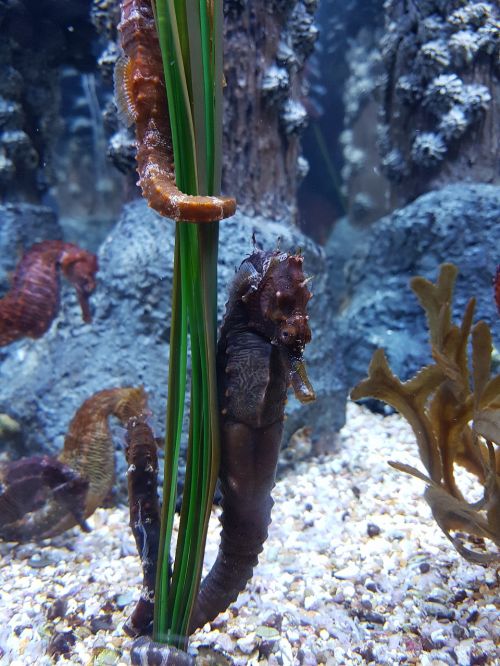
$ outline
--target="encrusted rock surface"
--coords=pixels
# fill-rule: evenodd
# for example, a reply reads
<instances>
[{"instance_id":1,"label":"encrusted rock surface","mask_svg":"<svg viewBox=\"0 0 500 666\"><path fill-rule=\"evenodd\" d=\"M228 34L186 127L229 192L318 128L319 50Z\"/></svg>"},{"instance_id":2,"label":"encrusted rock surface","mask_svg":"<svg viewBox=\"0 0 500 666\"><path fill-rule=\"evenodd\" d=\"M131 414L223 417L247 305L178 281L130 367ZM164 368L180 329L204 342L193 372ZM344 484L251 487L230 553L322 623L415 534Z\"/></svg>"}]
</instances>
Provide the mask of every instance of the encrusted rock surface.
<instances>
[{"instance_id":1,"label":"encrusted rock surface","mask_svg":"<svg viewBox=\"0 0 500 666\"><path fill-rule=\"evenodd\" d=\"M466 179L474 182L499 183L498 158L500 99L500 11L498 3L469 0L410 2L388 0L382 4L368 3L375 15L351 34L340 71L349 68L349 75L343 87L344 131L340 138L344 150L343 184L346 191L348 213L352 221L370 222L397 207L403 206L423 193ZM360 16L367 2L358 2ZM328 55L322 58L329 64Z\"/></svg>"},{"instance_id":2,"label":"encrusted rock surface","mask_svg":"<svg viewBox=\"0 0 500 666\"><path fill-rule=\"evenodd\" d=\"M300 144L299 137L307 122L307 112L305 107L304 66L313 49L318 32L315 22L316 0L259 0L253 3L229 2L225 4L225 44L224 71L227 84L224 93L224 147L223 190L236 197L242 209L251 214L263 215L270 218L280 218L286 214L291 221L296 217L296 192L303 168L300 161Z\"/></svg>"},{"instance_id":3,"label":"encrusted rock surface","mask_svg":"<svg viewBox=\"0 0 500 666\"><path fill-rule=\"evenodd\" d=\"M385 175L390 179L393 204L400 205L428 190L468 177L479 182L499 183L497 155L500 94L499 77L500 71L500 11L497 3L453 0L445 2L433 1L404 4L398 0L389 0L385 5L385 34L381 41L380 53L384 74L379 86L380 113L379 146Z\"/></svg>"},{"instance_id":4,"label":"encrusted rock surface","mask_svg":"<svg viewBox=\"0 0 500 666\"><path fill-rule=\"evenodd\" d=\"M69 3L61 0L15 0L0 4L0 28L3 36L0 45L0 64L2 71L0 82L0 192L4 200L38 202L41 196L54 181L53 153L60 128L59 104L60 100L58 76L61 64L70 65L82 70L92 69L94 62L91 45L94 33L88 17L90 0Z\"/></svg>"},{"instance_id":5,"label":"encrusted rock surface","mask_svg":"<svg viewBox=\"0 0 500 666\"><path fill-rule=\"evenodd\" d=\"M483 319L490 323L498 321L493 295L492 281L498 261L500 190L496 185L449 185L448 187L422 196L412 203L375 223L362 235L358 234L358 245L349 261L344 262L342 245L335 245L335 233L327 250L330 264L339 272L343 266L342 276L345 281L344 296L339 311L337 336L346 368L346 391L366 375L367 366L374 350L379 347L384 348L395 372L402 378L407 378L431 359L427 328L423 311L409 286L409 279L417 274L435 280L441 262L454 262L459 269L454 301L456 318L461 320L466 303L472 296L477 298L476 320Z\"/></svg>"},{"instance_id":6,"label":"encrusted rock surface","mask_svg":"<svg viewBox=\"0 0 500 666\"><path fill-rule=\"evenodd\" d=\"M10 277L23 253L35 243L48 239L62 239L62 231L58 223L55 213L48 207L19 203L0 205L0 299L8 289L10 284Z\"/></svg>"}]
</instances>

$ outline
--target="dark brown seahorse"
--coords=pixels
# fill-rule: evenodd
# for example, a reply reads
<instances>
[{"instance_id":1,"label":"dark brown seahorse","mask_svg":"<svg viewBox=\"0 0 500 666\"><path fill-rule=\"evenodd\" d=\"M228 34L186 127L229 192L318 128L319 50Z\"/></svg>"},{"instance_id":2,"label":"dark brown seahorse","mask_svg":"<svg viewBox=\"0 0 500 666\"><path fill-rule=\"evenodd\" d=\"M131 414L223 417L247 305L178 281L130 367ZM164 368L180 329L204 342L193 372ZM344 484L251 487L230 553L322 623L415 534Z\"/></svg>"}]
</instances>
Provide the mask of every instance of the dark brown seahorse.
<instances>
[{"instance_id":1,"label":"dark brown seahorse","mask_svg":"<svg viewBox=\"0 0 500 666\"><path fill-rule=\"evenodd\" d=\"M130 524L140 558L143 572L143 584L140 598L134 610L124 626L125 631L132 637L152 630L156 573L160 535L160 510L157 489L157 478L158 468L157 445L153 432L147 422L148 414L138 414L129 419L127 426L125 455L129 466L127 472L130 515Z\"/></svg>"},{"instance_id":2,"label":"dark brown seahorse","mask_svg":"<svg viewBox=\"0 0 500 666\"><path fill-rule=\"evenodd\" d=\"M60 298L59 269L75 288L85 322L91 322L90 308L88 300L96 285L95 276L98 269L97 257L73 244L57 240L48 240L33 245L21 260L16 269L10 290L0 301L0 346L4 346L25 336L35 338L41 337L49 328L58 311Z\"/></svg>"},{"instance_id":3,"label":"dark brown seahorse","mask_svg":"<svg viewBox=\"0 0 500 666\"><path fill-rule=\"evenodd\" d=\"M176 186L172 142L161 53L151 4L151 0L122 0L121 5L121 19L118 29L121 36L121 45L125 55L118 61L115 73L115 96L118 108L128 124L135 123L136 134L138 183L149 206L162 215L177 220L204 222L219 220L232 216L236 210L235 199L215 196L193 196L182 193Z\"/></svg>"},{"instance_id":4,"label":"dark brown seahorse","mask_svg":"<svg viewBox=\"0 0 500 666\"><path fill-rule=\"evenodd\" d=\"M303 362L303 349L311 338L306 306L311 296L303 270L303 257L279 252L265 252L258 250L242 263L233 283L218 344L217 356L220 403L222 409L221 430L221 464L219 476L222 490L221 540L218 555L212 568L202 582L190 623L190 633L213 619L234 601L250 579L268 533L273 503L271 495L282 436L287 389L292 386L297 397L303 402L314 400L315 396L306 374Z\"/></svg>"},{"instance_id":5,"label":"dark brown seahorse","mask_svg":"<svg viewBox=\"0 0 500 666\"><path fill-rule=\"evenodd\" d=\"M219 474L223 496L221 543L216 561L201 585L190 623L190 633L223 612L244 588L251 577L266 538L273 502L271 497L282 434L287 390L292 385L296 395L303 402L314 400L315 396L306 374L302 358L304 348L311 338L306 309L311 295L303 272L301 256L283 253L255 251L241 266L232 285L218 344L217 360L218 384L222 409L221 430L221 466ZM141 472L148 460L152 469L156 467L153 436L139 423L128 433L131 444L126 458L134 467L134 479L128 479L132 529L137 530L136 540L141 558L145 543L158 544L158 535L147 531L138 516L138 497L148 506L153 525L157 523L156 492L151 486L149 477ZM144 635L132 644L132 663L190 664L194 660L186 653L154 642ZM126 627L127 633L134 636L151 633L154 604L146 603L141 598ZM148 598L153 588L154 578L148 578ZM149 574L143 564L144 578Z\"/></svg>"},{"instance_id":6,"label":"dark brown seahorse","mask_svg":"<svg viewBox=\"0 0 500 666\"><path fill-rule=\"evenodd\" d=\"M131 648L131 663L140 666L147 664L156 664L160 666L194 666L195 660L192 656L180 649L153 641L150 636L153 628L154 599L156 575L160 537L160 511L157 490L157 473L158 469L157 446L153 433L147 422L147 414L140 414L130 419L127 425L126 444L126 458L129 465L128 472L128 486L130 517L130 523L141 562L143 574L143 583L140 597L132 613L124 625L127 634L136 638Z\"/></svg>"},{"instance_id":7,"label":"dark brown seahorse","mask_svg":"<svg viewBox=\"0 0 500 666\"><path fill-rule=\"evenodd\" d=\"M125 426L131 417L145 412L147 408L147 399L144 389L140 388L118 388L100 391L84 402L72 420L65 438L63 450L58 457L44 456L34 456L4 464L0 469L0 538L13 541L23 541L41 539L55 536L76 525L88 530L85 521L104 500L111 490L115 477L114 447L108 423L108 417L113 414Z\"/></svg>"}]
</instances>

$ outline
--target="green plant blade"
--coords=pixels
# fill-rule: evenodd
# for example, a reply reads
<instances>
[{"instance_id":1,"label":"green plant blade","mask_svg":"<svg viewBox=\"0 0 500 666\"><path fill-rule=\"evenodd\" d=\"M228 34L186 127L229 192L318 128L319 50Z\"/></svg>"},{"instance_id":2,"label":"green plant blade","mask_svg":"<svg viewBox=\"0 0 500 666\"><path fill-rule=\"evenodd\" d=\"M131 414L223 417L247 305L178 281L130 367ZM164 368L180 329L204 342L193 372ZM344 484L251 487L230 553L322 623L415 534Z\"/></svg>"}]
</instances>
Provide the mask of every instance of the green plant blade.
<instances>
[{"instance_id":1,"label":"green plant blade","mask_svg":"<svg viewBox=\"0 0 500 666\"><path fill-rule=\"evenodd\" d=\"M218 470L219 454L219 435L215 352L216 344L218 223L193 224L182 222L176 224L176 251L167 416L167 442L162 529L155 607L154 639L185 648L190 615L199 588L208 522ZM177 187L188 194L220 194L222 79L222 6L220 0L152 0L163 60L175 162ZM186 475L177 544L172 573L169 577L169 557L172 538L186 381L186 354L189 336L191 351L191 402Z\"/></svg>"}]
</instances>

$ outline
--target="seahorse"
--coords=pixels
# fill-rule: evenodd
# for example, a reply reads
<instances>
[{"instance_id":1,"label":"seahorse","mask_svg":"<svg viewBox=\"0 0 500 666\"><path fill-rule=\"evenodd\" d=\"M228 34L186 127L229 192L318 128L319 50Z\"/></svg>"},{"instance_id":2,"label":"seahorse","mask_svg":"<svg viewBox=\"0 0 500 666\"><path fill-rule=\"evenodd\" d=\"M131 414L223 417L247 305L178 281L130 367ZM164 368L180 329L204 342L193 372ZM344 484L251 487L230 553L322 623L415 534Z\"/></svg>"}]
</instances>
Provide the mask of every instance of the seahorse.
<instances>
[{"instance_id":1,"label":"seahorse","mask_svg":"<svg viewBox=\"0 0 500 666\"><path fill-rule=\"evenodd\" d=\"M218 343L217 357L219 398L221 407L221 463L219 475L222 493L221 540L215 563L201 584L190 622L190 633L213 619L234 601L250 579L268 533L273 503L271 495L282 436L287 389L291 386L301 403L316 399L302 361L304 348L311 338L306 306L311 296L303 270L303 256L257 250L242 263L232 286Z\"/></svg>"},{"instance_id":2,"label":"seahorse","mask_svg":"<svg viewBox=\"0 0 500 666\"><path fill-rule=\"evenodd\" d=\"M95 276L98 269L97 259L95 255L73 244L57 240L47 240L33 245L21 260L16 269L10 290L0 301L0 346L4 346L26 336L38 339L48 330L59 309L60 290L58 268L75 288L82 312L83 319L87 324L92 320L88 300L96 285Z\"/></svg>"},{"instance_id":3,"label":"seahorse","mask_svg":"<svg viewBox=\"0 0 500 666\"><path fill-rule=\"evenodd\" d=\"M149 206L162 215L178 221L208 222L230 217L235 213L236 203L232 198L213 196L193 196L182 193L176 185L172 142L161 53L156 30L151 0L122 0L121 5L121 20L118 27L124 54L118 61L115 71L115 96L118 109L127 124L135 123L136 136L138 183Z\"/></svg>"},{"instance_id":4,"label":"seahorse","mask_svg":"<svg viewBox=\"0 0 500 666\"><path fill-rule=\"evenodd\" d=\"M125 426L131 417L146 412L147 399L143 387L135 388L117 388L100 391L85 401L74 415L66 435L62 452L57 457L45 456L34 456L4 464L0 469L0 537L6 540L23 541L53 537L77 525L87 531L86 520L104 500L111 490L115 477L114 447L108 423L108 416L113 415Z\"/></svg>"},{"instance_id":5,"label":"seahorse","mask_svg":"<svg viewBox=\"0 0 500 666\"><path fill-rule=\"evenodd\" d=\"M158 459L157 454L157 444L151 428L147 422L147 414L139 413L128 420L127 425L125 456L129 466L127 474L130 516L130 524L140 558L143 572L143 583L141 595L133 612L124 625L125 630L131 637L151 631L153 618L156 571L160 538L160 511L157 490Z\"/></svg>"}]
</instances>

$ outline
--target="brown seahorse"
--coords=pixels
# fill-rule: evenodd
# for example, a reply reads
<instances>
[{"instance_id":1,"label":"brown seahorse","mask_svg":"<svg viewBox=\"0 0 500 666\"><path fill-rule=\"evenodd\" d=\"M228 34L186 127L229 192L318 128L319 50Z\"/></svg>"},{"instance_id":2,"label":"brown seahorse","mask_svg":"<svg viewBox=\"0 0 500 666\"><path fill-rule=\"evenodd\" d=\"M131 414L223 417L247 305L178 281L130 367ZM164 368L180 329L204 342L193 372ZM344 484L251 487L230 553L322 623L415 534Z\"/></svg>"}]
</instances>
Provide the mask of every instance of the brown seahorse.
<instances>
[{"instance_id":1,"label":"brown seahorse","mask_svg":"<svg viewBox=\"0 0 500 666\"><path fill-rule=\"evenodd\" d=\"M303 270L303 256L257 250L240 265L232 286L218 343L217 370L220 403L222 407L221 430L221 464L219 476L223 498L221 543L216 561L201 585L190 622L189 634L223 612L245 587L251 577L266 538L273 501L271 496L282 435L287 390L291 385L300 402L314 401L315 395L307 377L302 357L305 346L311 338L306 307L311 296ZM154 642L145 635L132 645L132 663L169 663L173 665L194 663L188 654ZM151 633L154 604L146 604L141 598L126 628L128 634L134 636ZM154 490L145 486L149 476L142 474L135 479L128 479L132 523L137 524L137 487L132 491L133 484L139 484L149 507L153 507L152 520L158 522ZM153 437L143 429L129 433L135 449L135 458L139 461L140 441L145 448L142 454L144 460L154 458ZM137 541L141 561L144 543L158 544L158 534L144 531ZM153 590L154 582L144 565L144 577L148 576L148 590Z\"/></svg>"},{"instance_id":2,"label":"brown seahorse","mask_svg":"<svg viewBox=\"0 0 500 666\"><path fill-rule=\"evenodd\" d=\"M311 338L306 306L311 296L303 270L303 256L257 250L241 264L233 284L219 340L217 353L219 398L222 409L221 428L221 463L219 475L222 493L221 540L216 561L202 582L190 623L190 633L213 619L234 601L250 579L267 536L273 502L271 496L282 435L287 389L292 386L296 396L302 403L315 400L315 395L307 377L303 361L304 348Z\"/></svg>"},{"instance_id":3,"label":"brown seahorse","mask_svg":"<svg viewBox=\"0 0 500 666\"><path fill-rule=\"evenodd\" d=\"M112 414L125 426L131 417L146 412L147 399L144 389L140 388L117 388L100 391L85 401L73 417L66 435L63 449L59 456L35 456L4 464L0 469L0 537L6 540L23 541L53 537L76 525L88 530L85 521L104 500L112 488L115 473L114 447L107 419Z\"/></svg>"},{"instance_id":4,"label":"brown seahorse","mask_svg":"<svg viewBox=\"0 0 500 666\"><path fill-rule=\"evenodd\" d=\"M160 510L157 489L158 460L157 453L157 443L150 427L147 422L147 414L139 413L128 420L127 426L125 454L129 466L127 474L130 515L130 524L140 558L143 572L143 584L140 598L133 612L124 625L125 631L132 637L152 630L156 573L160 535Z\"/></svg>"},{"instance_id":5,"label":"brown seahorse","mask_svg":"<svg viewBox=\"0 0 500 666\"><path fill-rule=\"evenodd\" d=\"M213 196L193 196L182 193L176 186L172 142L161 53L151 4L151 0L122 0L121 5L121 20L118 27L121 38L121 45L125 55L119 59L115 72L115 96L118 108L128 125L135 121L136 136L138 183L149 206L162 215L180 221L206 222L219 220L232 216L236 208L236 202L232 198Z\"/></svg>"},{"instance_id":6,"label":"brown seahorse","mask_svg":"<svg viewBox=\"0 0 500 666\"><path fill-rule=\"evenodd\" d=\"M76 289L84 321L88 323L91 319L88 298L96 287L95 276L98 269L97 258L91 253L73 244L57 240L47 240L33 245L21 260L16 269L10 290L0 301L0 347L26 336L34 338L41 337L49 328L59 309L60 291L58 268Z\"/></svg>"}]
</instances>

